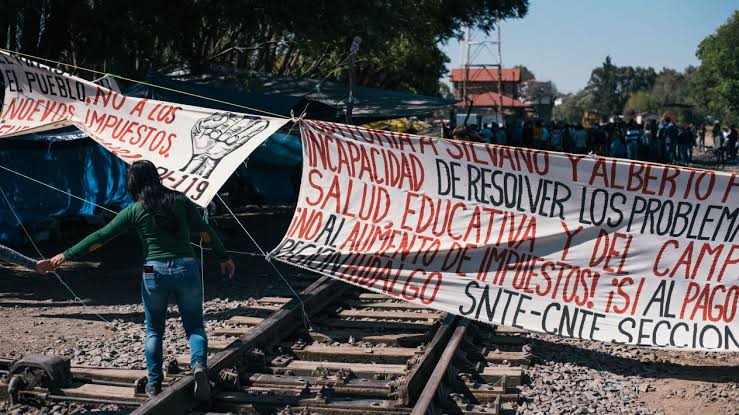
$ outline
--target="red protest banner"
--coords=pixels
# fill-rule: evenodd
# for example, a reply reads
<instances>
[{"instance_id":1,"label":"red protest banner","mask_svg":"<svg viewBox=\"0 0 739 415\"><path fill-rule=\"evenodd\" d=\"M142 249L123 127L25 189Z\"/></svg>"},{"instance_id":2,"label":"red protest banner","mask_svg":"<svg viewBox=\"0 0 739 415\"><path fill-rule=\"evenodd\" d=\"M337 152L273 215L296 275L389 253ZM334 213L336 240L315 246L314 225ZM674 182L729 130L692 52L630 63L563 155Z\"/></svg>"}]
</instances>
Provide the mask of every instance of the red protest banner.
<instances>
[{"instance_id":1,"label":"red protest banner","mask_svg":"<svg viewBox=\"0 0 739 415\"><path fill-rule=\"evenodd\" d=\"M739 273L739 186L735 175L635 162L420 137L323 122L306 121L301 124L304 162L299 202L287 234L271 255L280 260L394 297L485 322L572 337L627 344L695 350L739 351L736 317Z\"/></svg>"}]
</instances>

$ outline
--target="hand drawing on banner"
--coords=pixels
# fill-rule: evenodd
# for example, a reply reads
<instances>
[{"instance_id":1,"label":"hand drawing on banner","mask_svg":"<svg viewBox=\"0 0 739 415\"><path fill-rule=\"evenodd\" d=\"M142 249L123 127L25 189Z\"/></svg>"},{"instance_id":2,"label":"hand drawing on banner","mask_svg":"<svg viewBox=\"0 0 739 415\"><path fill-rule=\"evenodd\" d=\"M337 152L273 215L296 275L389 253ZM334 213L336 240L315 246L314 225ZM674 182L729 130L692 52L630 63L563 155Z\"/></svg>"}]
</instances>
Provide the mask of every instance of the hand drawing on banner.
<instances>
[{"instance_id":1,"label":"hand drawing on banner","mask_svg":"<svg viewBox=\"0 0 739 415\"><path fill-rule=\"evenodd\" d=\"M220 161L226 156L266 129L269 125L269 121L257 117L245 116L226 112L224 113L216 113L200 120L194 125L191 131L191 136L193 148L193 154L187 165L179 170L191 174L197 174L207 179Z\"/></svg>"}]
</instances>

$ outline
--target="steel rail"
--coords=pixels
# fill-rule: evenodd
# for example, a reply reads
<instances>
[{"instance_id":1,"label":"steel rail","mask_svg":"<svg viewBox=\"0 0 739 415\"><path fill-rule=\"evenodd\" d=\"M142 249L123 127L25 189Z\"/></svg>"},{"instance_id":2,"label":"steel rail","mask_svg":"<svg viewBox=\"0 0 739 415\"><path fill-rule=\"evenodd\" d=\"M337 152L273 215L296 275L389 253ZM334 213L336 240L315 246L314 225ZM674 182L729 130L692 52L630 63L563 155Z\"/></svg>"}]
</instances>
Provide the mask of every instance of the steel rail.
<instances>
[{"instance_id":1,"label":"steel rail","mask_svg":"<svg viewBox=\"0 0 739 415\"><path fill-rule=\"evenodd\" d=\"M438 362L421 393L410 415L425 415L434 413L433 408L433 404L442 384L446 377L452 361L461 344L469 326L470 320L462 319L456 327Z\"/></svg>"},{"instance_id":2,"label":"steel rail","mask_svg":"<svg viewBox=\"0 0 739 415\"><path fill-rule=\"evenodd\" d=\"M266 319L251 331L241 336L213 358L208 365L208 375L211 380L218 379L220 372L233 366L249 351L262 346L279 341L289 335L303 323L301 303L294 298L281 309ZM144 402L141 406L131 413L131 415L149 415L182 414L197 407L200 403L196 401L193 392L195 381L194 376L188 374L158 395ZM301 294L306 312L312 316L339 296L349 285L323 276L304 290Z\"/></svg>"},{"instance_id":3,"label":"steel rail","mask_svg":"<svg viewBox=\"0 0 739 415\"><path fill-rule=\"evenodd\" d=\"M426 348L418 363L406 377L398 389L399 393L398 405L407 407L417 400L421 394L423 386L427 379L431 376L434 366L447 346L450 338L452 336L460 318L449 313L440 325L431 341Z\"/></svg>"}]
</instances>

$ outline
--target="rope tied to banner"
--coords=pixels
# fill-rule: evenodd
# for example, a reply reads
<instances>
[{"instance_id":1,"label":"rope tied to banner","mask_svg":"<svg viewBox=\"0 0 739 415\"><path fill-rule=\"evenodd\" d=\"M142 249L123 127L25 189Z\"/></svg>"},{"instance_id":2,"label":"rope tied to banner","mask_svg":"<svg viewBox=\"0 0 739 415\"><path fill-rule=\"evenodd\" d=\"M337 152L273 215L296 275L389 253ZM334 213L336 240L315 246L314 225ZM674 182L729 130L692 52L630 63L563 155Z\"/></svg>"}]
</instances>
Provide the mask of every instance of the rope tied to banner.
<instances>
[{"instance_id":1,"label":"rope tied to banner","mask_svg":"<svg viewBox=\"0 0 739 415\"><path fill-rule=\"evenodd\" d=\"M200 255L201 284L202 303L205 304L205 300L204 267L204 259L203 238L201 234L199 241ZM208 210L209 209L205 208L203 214L203 220L207 225L209 217ZM203 306L202 311L203 315L205 315L205 309Z\"/></svg>"}]
</instances>

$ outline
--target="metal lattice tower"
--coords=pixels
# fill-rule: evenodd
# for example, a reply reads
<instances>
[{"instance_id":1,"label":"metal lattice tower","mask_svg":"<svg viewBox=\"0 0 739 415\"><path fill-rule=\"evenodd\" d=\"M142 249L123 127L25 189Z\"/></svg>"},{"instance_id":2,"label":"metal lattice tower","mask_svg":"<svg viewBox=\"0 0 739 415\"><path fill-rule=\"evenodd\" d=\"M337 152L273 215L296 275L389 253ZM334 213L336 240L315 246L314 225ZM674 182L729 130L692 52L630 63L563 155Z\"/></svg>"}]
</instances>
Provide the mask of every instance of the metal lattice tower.
<instances>
[{"instance_id":1,"label":"metal lattice tower","mask_svg":"<svg viewBox=\"0 0 739 415\"><path fill-rule=\"evenodd\" d=\"M462 51L462 58L464 73L462 84L462 98L467 100L467 80L475 80L470 78L470 69L483 69L486 71L497 71L497 100L497 114L502 122L502 101L503 97L502 82L502 65L501 42L501 20L498 18L493 29L496 34L496 40L492 40L487 36L480 40L473 39L471 28L468 26L465 31L465 36L464 47ZM495 63L483 62L477 62L476 59L483 51L486 51L495 58Z\"/></svg>"}]
</instances>

